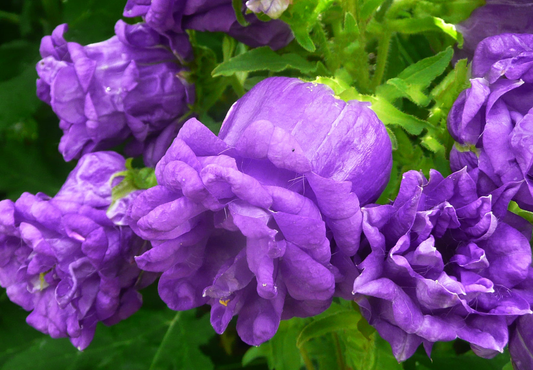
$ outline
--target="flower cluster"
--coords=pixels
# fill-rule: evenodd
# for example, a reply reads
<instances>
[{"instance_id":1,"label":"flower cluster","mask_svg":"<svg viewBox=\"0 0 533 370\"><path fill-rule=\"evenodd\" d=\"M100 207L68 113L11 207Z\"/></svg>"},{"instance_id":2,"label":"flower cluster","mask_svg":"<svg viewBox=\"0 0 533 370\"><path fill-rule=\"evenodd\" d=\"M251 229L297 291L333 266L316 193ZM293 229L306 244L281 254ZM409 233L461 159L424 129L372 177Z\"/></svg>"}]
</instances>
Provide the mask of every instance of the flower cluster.
<instances>
[{"instance_id":1,"label":"flower cluster","mask_svg":"<svg viewBox=\"0 0 533 370\"><path fill-rule=\"evenodd\" d=\"M254 47L267 45L274 49L278 49L287 45L293 38L290 28L283 22L276 20L266 22L260 21L254 14L242 15L248 23L247 27L242 25L238 21L231 0L218 0L214 1L198 0L155 0L151 1L139 0L128 0L123 15L127 17L142 17L148 25L162 34L170 38L181 34L188 29L200 31L223 32L246 44Z\"/></svg>"},{"instance_id":2,"label":"flower cluster","mask_svg":"<svg viewBox=\"0 0 533 370\"><path fill-rule=\"evenodd\" d=\"M141 306L141 297L137 290L143 284L139 279L141 270L136 266L133 256L144 251L145 242L139 238L126 226L118 226L106 217L106 211L111 202L111 178L114 173L124 169L124 158L110 151L84 155L58 194L52 199L41 193L34 195L25 192L16 202L5 200L0 202L0 284L7 289L7 294L12 301L31 312L26 321L35 328L54 337L69 337L74 346L82 350L91 343L98 320L111 325L132 315Z\"/></svg>"},{"instance_id":3,"label":"flower cluster","mask_svg":"<svg viewBox=\"0 0 533 370\"><path fill-rule=\"evenodd\" d=\"M128 145L129 155L138 155L144 152L147 165L155 165L177 132L178 118L186 113L194 99L194 88L179 76L183 68L176 63L165 39L145 24L129 25L119 20L115 27L116 36L106 41L85 46L65 41L63 35L67 28L65 24L58 26L51 35L43 38L40 51L43 58L37 65L38 76L37 87L39 98L49 104L60 119L60 126L64 133L58 148L67 162L86 153L110 148L129 138L133 139Z\"/></svg>"},{"instance_id":4,"label":"flower cluster","mask_svg":"<svg viewBox=\"0 0 533 370\"><path fill-rule=\"evenodd\" d=\"M365 317L391 345L395 356L400 362L410 357L422 342L429 355L433 342L460 338L470 343L473 350L480 356L489 358L502 351L509 340L508 326L516 317L532 314L533 273L530 241L532 224L507 211L507 204L518 188L517 184L505 185L485 197L477 193L477 179L463 169L445 178L436 171L432 171L428 182L420 172L411 171L404 174L398 197L391 205L363 207L363 226L364 236L359 256L363 260L356 265L360 275L355 278L353 291Z\"/></svg>"},{"instance_id":5,"label":"flower cluster","mask_svg":"<svg viewBox=\"0 0 533 370\"><path fill-rule=\"evenodd\" d=\"M135 260L143 270L163 272L159 284L160 297L174 310L185 310L208 303L212 306L211 322L217 332L223 332L233 316L238 315L237 330L243 341L257 346L274 335L281 319L315 315L328 308L335 291L335 282L346 278L331 263L331 241L335 241L341 253L351 256L358 251L361 228L361 214L359 206L377 198L388 181L391 165L391 144L385 128L366 104L355 101L345 102L336 99L328 87L286 78L271 78L258 84L231 108L217 137L194 118L186 122L168 151L155 168L158 186L147 190L136 198L131 208L131 226L138 235L151 242L153 248Z\"/></svg>"},{"instance_id":6,"label":"flower cluster","mask_svg":"<svg viewBox=\"0 0 533 370\"><path fill-rule=\"evenodd\" d=\"M470 170L479 171L478 187L481 194L488 194L497 188L509 183L519 183L520 187L513 200L526 210L533 210L533 183L532 179L533 139L532 131L533 127L532 97L533 91L533 35L504 34L487 38L481 42L476 50L472 66L472 87L462 92L450 111L448 119L448 126L450 133L457 142L450 156L452 170L457 170L465 166Z\"/></svg>"}]
</instances>

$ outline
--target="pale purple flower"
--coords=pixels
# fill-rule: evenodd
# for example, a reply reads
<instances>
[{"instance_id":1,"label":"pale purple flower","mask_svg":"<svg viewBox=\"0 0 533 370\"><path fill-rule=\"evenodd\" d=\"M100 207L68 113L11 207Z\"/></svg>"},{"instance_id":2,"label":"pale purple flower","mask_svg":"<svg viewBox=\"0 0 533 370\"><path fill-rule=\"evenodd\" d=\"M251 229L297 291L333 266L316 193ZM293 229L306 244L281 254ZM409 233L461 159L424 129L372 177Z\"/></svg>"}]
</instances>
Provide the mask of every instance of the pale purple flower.
<instances>
[{"instance_id":1,"label":"pale purple flower","mask_svg":"<svg viewBox=\"0 0 533 370\"><path fill-rule=\"evenodd\" d=\"M485 197L477 194L476 179L463 169L445 178L432 169L429 181L419 172L411 171L404 174L398 196L391 205L363 207L363 226L364 236L359 252L354 258L357 271L353 291L365 317L391 345L395 357L400 361L409 358L421 343L429 354L433 343L439 341L449 341L459 338L469 342L474 352L480 356L489 358L503 351L509 340L508 326L519 316L532 314L533 275L530 241L532 225L520 217L507 211L509 200L519 188L519 184L506 184Z\"/></svg>"},{"instance_id":2,"label":"pale purple flower","mask_svg":"<svg viewBox=\"0 0 533 370\"><path fill-rule=\"evenodd\" d=\"M140 271L133 258L146 249L145 242L136 236L128 226L118 226L106 217L106 211L111 202L111 189L110 178L115 172L124 170L124 160L119 154L108 152L98 152L84 156L69 176L65 184L56 196L51 198L41 193L34 195L25 192L16 202L6 200L0 201L0 285L6 288L8 297L27 311L32 311L27 318L27 322L36 329L55 338L67 336L78 349L83 350L92 340L98 320L110 325L126 318L139 309L142 301L137 289L143 286L140 280Z\"/></svg>"},{"instance_id":3,"label":"pale purple flower","mask_svg":"<svg viewBox=\"0 0 533 370\"><path fill-rule=\"evenodd\" d=\"M199 31L224 32L246 44L254 47L267 45L274 49L279 49L287 45L294 38L287 24L277 20L266 22L261 21L253 14L243 15L249 25L245 27L238 23L231 0L216 0L212 1L202 0L128 0L123 15L127 17L135 17L142 16L146 23L151 27L164 35L183 34L185 30L190 29Z\"/></svg>"},{"instance_id":4,"label":"pale purple flower","mask_svg":"<svg viewBox=\"0 0 533 370\"><path fill-rule=\"evenodd\" d=\"M138 235L151 242L153 248L136 259L141 269L163 273L159 283L159 295L173 310L185 310L207 303L211 305L211 323L218 333L223 332L233 316L238 315L237 332L246 343L258 345L274 336L281 319L316 315L328 307L334 294L336 281L346 279L331 263L331 241L346 255L353 255L358 249L361 230L360 205L376 199L388 181L391 165L391 144L384 126L366 104L356 101L344 102L335 98L332 90L325 86L288 78L271 78L261 82L236 103L227 115L218 137L194 118L186 122L168 151L155 168L158 185L141 193L131 207L131 226Z\"/></svg>"},{"instance_id":5,"label":"pale purple flower","mask_svg":"<svg viewBox=\"0 0 533 370\"><path fill-rule=\"evenodd\" d=\"M514 199L522 208L533 211L533 111L533 35L525 34L504 34L485 39L478 46L472 64L472 86L460 94L449 113L448 126L450 133L457 142L452 151L450 157L452 170L457 170L465 166L471 171L479 171L478 191L485 195L503 185L513 182L520 182L520 187Z\"/></svg>"},{"instance_id":6,"label":"pale purple flower","mask_svg":"<svg viewBox=\"0 0 533 370\"><path fill-rule=\"evenodd\" d=\"M180 119L189 109L188 105L194 101L194 88L179 76L183 68L169 48L167 40L145 24L129 25L119 20L115 27L116 36L106 41L85 46L65 41L63 35L67 29L66 25L59 25L51 35L42 39L40 51L43 58L37 65L37 71L40 78L37 82L37 93L40 99L49 104L60 119L60 128L65 132L58 147L67 162L86 153L110 148L131 138L126 150L130 156L145 153L145 164L154 166L160 158L176 133ZM154 142L159 142L160 152L150 149Z\"/></svg>"},{"instance_id":7,"label":"pale purple flower","mask_svg":"<svg viewBox=\"0 0 533 370\"><path fill-rule=\"evenodd\" d=\"M247 8L256 13L263 13L274 19L280 17L282 13L286 10L291 2L291 0L248 0L246 3Z\"/></svg>"}]
</instances>

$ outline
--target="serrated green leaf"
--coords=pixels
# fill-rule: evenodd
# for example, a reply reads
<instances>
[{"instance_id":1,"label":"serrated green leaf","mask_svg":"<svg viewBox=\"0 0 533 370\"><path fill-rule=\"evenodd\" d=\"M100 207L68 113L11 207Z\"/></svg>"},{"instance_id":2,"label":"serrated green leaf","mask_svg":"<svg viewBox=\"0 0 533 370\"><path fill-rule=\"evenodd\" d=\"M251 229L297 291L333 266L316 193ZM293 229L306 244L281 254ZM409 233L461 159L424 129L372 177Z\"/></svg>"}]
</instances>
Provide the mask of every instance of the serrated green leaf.
<instances>
[{"instance_id":1,"label":"serrated green leaf","mask_svg":"<svg viewBox=\"0 0 533 370\"><path fill-rule=\"evenodd\" d=\"M325 334L340 330L357 330L357 324L361 317L359 312L348 310L343 310L313 321L303 328L298 337L296 345L299 349L308 341Z\"/></svg>"},{"instance_id":2,"label":"serrated green leaf","mask_svg":"<svg viewBox=\"0 0 533 370\"><path fill-rule=\"evenodd\" d=\"M428 133L422 138L421 143L424 147L435 153L440 151L444 152L445 148L443 144L439 142L439 140L433 136L433 134Z\"/></svg>"},{"instance_id":3,"label":"serrated green leaf","mask_svg":"<svg viewBox=\"0 0 533 370\"><path fill-rule=\"evenodd\" d=\"M398 78L392 78L387 81L387 84L394 86L401 94L401 96L404 96L408 98L416 104L423 107L427 106L430 103L431 99L421 91L420 87L416 85L410 84L406 81L402 79Z\"/></svg>"},{"instance_id":4,"label":"serrated green leaf","mask_svg":"<svg viewBox=\"0 0 533 370\"><path fill-rule=\"evenodd\" d=\"M406 81L407 83L419 86L423 89L427 88L434 79L443 73L449 64L453 56L453 48L447 48L447 49L433 56L421 60L402 71L397 77Z\"/></svg>"},{"instance_id":5,"label":"serrated green leaf","mask_svg":"<svg viewBox=\"0 0 533 370\"><path fill-rule=\"evenodd\" d=\"M333 0L300 0L290 5L288 9L279 18L290 26L297 42L305 49L310 52L314 52L316 48L309 34L321 16L323 12L333 4Z\"/></svg>"},{"instance_id":6,"label":"serrated green leaf","mask_svg":"<svg viewBox=\"0 0 533 370\"><path fill-rule=\"evenodd\" d=\"M310 73L316 70L318 64L307 61L299 55L292 53L281 55L277 54L268 47L261 47L249 51L243 54L238 55L219 65L213 70L212 74L214 77L221 76L230 76L238 72L250 72L262 70L266 70L274 72L279 72L290 68L295 69L304 74Z\"/></svg>"},{"instance_id":7,"label":"serrated green leaf","mask_svg":"<svg viewBox=\"0 0 533 370\"><path fill-rule=\"evenodd\" d=\"M387 99L386 99L378 95L372 98L372 102L371 109L375 112L382 122L388 125L399 125L412 135L419 135L423 129L428 127L429 123L416 117L403 112L390 103Z\"/></svg>"},{"instance_id":8,"label":"serrated green leaf","mask_svg":"<svg viewBox=\"0 0 533 370\"><path fill-rule=\"evenodd\" d=\"M430 96L436 101L437 105L444 111L446 115L460 93L462 91L469 86L467 59L460 59L455 65L454 69L448 73L444 79L431 91Z\"/></svg>"}]
</instances>

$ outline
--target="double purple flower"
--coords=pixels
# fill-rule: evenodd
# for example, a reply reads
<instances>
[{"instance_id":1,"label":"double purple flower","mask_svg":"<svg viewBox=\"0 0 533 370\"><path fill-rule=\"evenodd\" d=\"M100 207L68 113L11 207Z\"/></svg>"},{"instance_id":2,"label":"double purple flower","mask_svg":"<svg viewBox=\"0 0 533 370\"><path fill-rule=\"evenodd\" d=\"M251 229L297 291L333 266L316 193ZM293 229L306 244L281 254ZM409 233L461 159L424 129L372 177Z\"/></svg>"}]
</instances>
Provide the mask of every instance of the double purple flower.
<instances>
[{"instance_id":1,"label":"double purple flower","mask_svg":"<svg viewBox=\"0 0 533 370\"><path fill-rule=\"evenodd\" d=\"M354 281L353 291L365 317L391 345L395 356L400 361L408 359L422 342L429 355L433 342L448 341L460 338L470 343L476 354L489 358L503 351L509 340L509 325L519 316L532 314L533 282L532 256L530 244L531 226L527 221L507 211L508 202L518 189L518 184L506 185L485 196L477 193L477 178L463 169L445 178L436 171L432 171L428 182L420 172L411 171L404 174L398 197L391 205L363 207L363 223L364 239L355 260L359 274Z\"/></svg>"},{"instance_id":2,"label":"double purple flower","mask_svg":"<svg viewBox=\"0 0 533 370\"><path fill-rule=\"evenodd\" d=\"M388 181L391 165L391 144L384 126L366 104L355 101L346 103L336 99L328 87L287 78L270 78L260 83L236 103L228 114L217 137L195 118L186 122L168 151L156 167L157 186L141 193L131 208L131 226L138 235L152 243L153 248L136 259L141 269L163 273L159 282L159 295L173 310L185 310L208 303L212 306L211 323L218 333L223 332L233 316L238 315L237 330L243 341L257 346L274 335L281 319L315 315L328 308L335 291L335 282L347 279L331 263L331 244L333 240L341 254L352 256L358 250L361 230L360 205L376 199Z\"/></svg>"},{"instance_id":3,"label":"double purple flower","mask_svg":"<svg viewBox=\"0 0 533 370\"><path fill-rule=\"evenodd\" d=\"M137 289L143 285L139 280L141 270L135 265L134 256L143 252L146 243L135 235L128 226L116 226L105 214L111 202L111 177L115 172L124 170L124 158L110 151L84 155L56 197L50 198L41 193L34 195L25 192L16 202L6 200L0 201L0 284L7 289L8 298L30 312L27 322L36 329L55 338L67 336L78 349L83 350L91 343L98 320L110 325L126 318L139 309L142 301Z\"/></svg>"},{"instance_id":4,"label":"double purple flower","mask_svg":"<svg viewBox=\"0 0 533 370\"><path fill-rule=\"evenodd\" d=\"M448 129L457 143L451 152L450 159L452 169L457 170L467 165L469 171L479 171L478 191L485 195L502 186L511 183L518 183L520 188L513 199L524 209L533 211L533 43L533 35L525 34L503 34L485 39L478 46L472 64L472 87L464 91L453 105L448 118Z\"/></svg>"},{"instance_id":5,"label":"double purple flower","mask_svg":"<svg viewBox=\"0 0 533 370\"><path fill-rule=\"evenodd\" d=\"M37 65L37 71L40 78L37 82L37 93L40 99L49 104L60 119L60 128L65 132L58 147L67 162L86 153L110 148L131 138L126 148L128 155L136 156L144 152L145 163L151 167L161 158L177 131L180 117L187 112L194 99L194 88L179 76L183 68L169 48L168 41L145 24L129 25L119 20L115 27L116 36L106 41L85 46L65 41L63 34L67 29L66 25L59 25L51 35L42 39L40 51L43 58Z\"/></svg>"},{"instance_id":6,"label":"double purple flower","mask_svg":"<svg viewBox=\"0 0 533 370\"><path fill-rule=\"evenodd\" d=\"M245 27L238 23L231 0L128 0L123 15L127 17L135 17L142 16L148 25L163 35L172 38L176 35L181 35L188 29L200 31L223 32L246 44L254 47L267 45L274 49L279 49L287 45L293 37L288 25L283 22L276 20L266 22L260 21L254 14L242 15L250 25Z\"/></svg>"}]
</instances>

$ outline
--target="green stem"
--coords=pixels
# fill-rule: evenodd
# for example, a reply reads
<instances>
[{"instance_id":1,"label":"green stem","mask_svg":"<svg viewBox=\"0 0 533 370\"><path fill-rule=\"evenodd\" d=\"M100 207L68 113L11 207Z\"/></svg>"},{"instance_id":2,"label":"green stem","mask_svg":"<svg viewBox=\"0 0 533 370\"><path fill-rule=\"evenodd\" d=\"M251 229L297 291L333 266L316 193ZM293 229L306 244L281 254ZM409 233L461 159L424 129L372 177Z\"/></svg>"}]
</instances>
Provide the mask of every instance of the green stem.
<instances>
[{"instance_id":1,"label":"green stem","mask_svg":"<svg viewBox=\"0 0 533 370\"><path fill-rule=\"evenodd\" d=\"M19 24L20 22L20 17L18 14L2 11L0 9L0 20L6 20L16 24Z\"/></svg>"},{"instance_id":2,"label":"green stem","mask_svg":"<svg viewBox=\"0 0 533 370\"><path fill-rule=\"evenodd\" d=\"M330 71L334 71L339 67L332 64L335 60L332 56L331 52L328 46L328 41L327 36L320 22L317 22L313 28L313 35L315 39L315 44L320 45L320 49L323 54L325 63Z\"/></svg>"},{"instance_id":3,"label":"green stem","mask_svg":"<svg viewBox=\"0 0 533 370\"><path fill-rule=\"evenodd\" d=\"M376 64L376 68L372 80L372 88L374 91L381 84L384 74L388 58L388 55L391 42L392 33L386 29L379 41L378 46Z\"/></svg>"},{"instance_id":4,"label":"green stem","mask_svg":"<svg viewBox=\"0 0 533 370\"><path fill-rule=\"evenodd\" d=\"M164 336L160 346L159 346L150 366L150 370L154 369L158 362L164 347L169 340L174 327L178 322L181 315L181 311L177 312L170 324Z\"/></svg>"},{"instance_id":5,"label":"green stem","mask_svg":"<svg viewBox=\"0 0 533 370\"><path fill-rule=\"evenodd\" d=\"M344 360L340 343L337 333L333 332L332 334L334 341L336 349L336 353L338 368L341 370L345 370L346 366Z\"/></svg>"},{"instance_id":6,"label":"green stem","mask_svg":"<svg viewBox=\"0 0 533 370\"><path fill-rule=\"evenodd\" d=\"M304 360L304 363L307 370L314 370L314 366L307 353L307 352L303 346L298 348L300 349L299 350L303 360Z\"/></svg>"}]
</instances>

